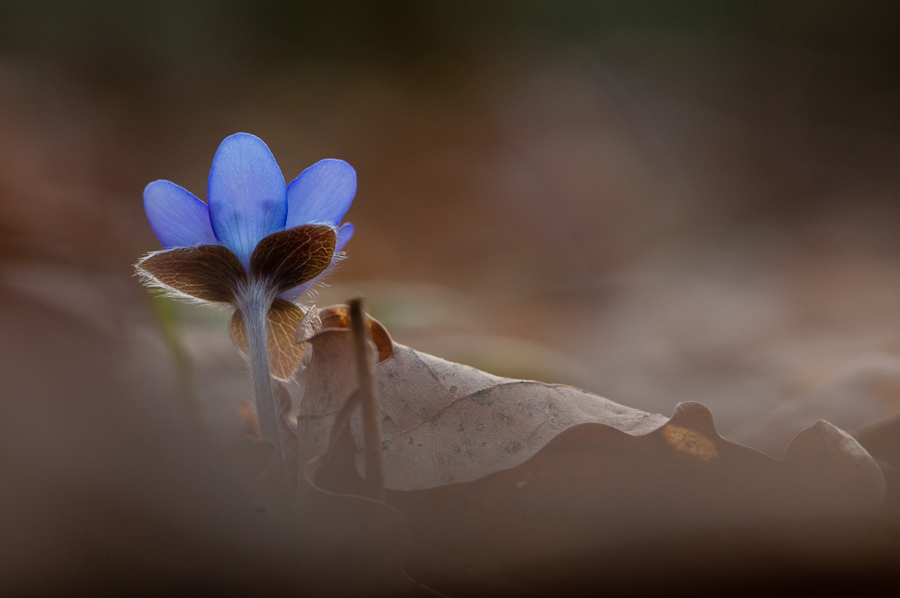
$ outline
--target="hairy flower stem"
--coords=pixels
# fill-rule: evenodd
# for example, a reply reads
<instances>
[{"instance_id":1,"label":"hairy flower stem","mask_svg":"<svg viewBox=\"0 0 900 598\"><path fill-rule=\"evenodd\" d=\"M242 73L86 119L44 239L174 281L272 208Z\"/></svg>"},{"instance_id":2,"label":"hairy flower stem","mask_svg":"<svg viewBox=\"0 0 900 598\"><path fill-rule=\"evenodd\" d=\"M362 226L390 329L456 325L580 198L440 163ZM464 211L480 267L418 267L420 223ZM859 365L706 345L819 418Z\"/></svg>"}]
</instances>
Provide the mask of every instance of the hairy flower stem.
<instances>
[{"instance_id":1,"label":"hairy flower stem","mask_svg":"<svg viewBox=\"0 0 900 598\"><path fill-rule=\"evenodd\" d=\"M275 448L272 453L272 476L277 489L283 489L285 485L285 467L271 377L268 352L268 327L267 316L274 299L263 284L253 280L240 296L237 304L245 323L249 347L249 353L257 412L262 440L273 444Z\"/></svg>"}]
</instances>

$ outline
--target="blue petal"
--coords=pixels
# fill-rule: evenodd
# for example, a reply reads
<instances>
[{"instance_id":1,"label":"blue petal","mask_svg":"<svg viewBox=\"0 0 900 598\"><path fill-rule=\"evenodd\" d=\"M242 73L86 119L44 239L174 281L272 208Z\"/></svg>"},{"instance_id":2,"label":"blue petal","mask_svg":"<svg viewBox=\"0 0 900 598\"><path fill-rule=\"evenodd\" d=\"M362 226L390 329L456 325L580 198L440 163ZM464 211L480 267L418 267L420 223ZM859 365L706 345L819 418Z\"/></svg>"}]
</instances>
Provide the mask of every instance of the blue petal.
<instances>
[{"instance_id":1,"label":"blue petal","mask_svg":"<svg viewBox=\"0 0 900 598\"><path fill-rule=\"evenodd\" d=\"M309 167L290 183L287 189L287 217L285 229L309 223L319 223L337 226L349 208L356 193L357 179L355 170L345 161L334 159L325 159Z\"/></svg>"},{"instance_id":2,"label":"blue petal","mask_svg":"<svg viewBox=\"0 0 900 598\"><path fill-rule=\"evenodd\" d=\"M337 263L333 260L326 270L313 279L303 284L282 293L279 297L292 302L307 292L335 269ZM346 223L338 229L337 235L335 253L340 252L346 244L352 237L354 233L354 226L350 223Z\"/></svg>"},{"instance_id":3,"label":"blue petal","mask_svg":"<svg viewBox=\"0 0 900 598\"><path fill-rule=\"evenodd\" d=\"M355 231L354 226L350 223L346 223L338 228L335 252L341 251L346 243L352 238Z\"/></svg>"},{"instance_id":4,"label":"blue petal","mask_svg":"<svg viewBox=\"0 0 900 598\"><path fill-rule=\"evenodd\" d=\"M270 234L284 229L287 209L284 178L270 150L260 138L246 133L237 133L226 138L220 145L213 160L208 183L208 201L212 228L220 242L234 252L245 266L249 266L250 255L260 240Z\"/></svg>"},{"instance_id":5,"label":"blue petal","mask_svg":"<svg viewBox=\"0 0 900 598\"><path fill-rule=\"evenodd\" d=\"M165 248L186 247L198 245L215 245L219 244L211 226L208 206L198 198L185 189L169 181L158 180L148 184L143 193L145 211L152 230Z\"/></svg>"}]
</instances>

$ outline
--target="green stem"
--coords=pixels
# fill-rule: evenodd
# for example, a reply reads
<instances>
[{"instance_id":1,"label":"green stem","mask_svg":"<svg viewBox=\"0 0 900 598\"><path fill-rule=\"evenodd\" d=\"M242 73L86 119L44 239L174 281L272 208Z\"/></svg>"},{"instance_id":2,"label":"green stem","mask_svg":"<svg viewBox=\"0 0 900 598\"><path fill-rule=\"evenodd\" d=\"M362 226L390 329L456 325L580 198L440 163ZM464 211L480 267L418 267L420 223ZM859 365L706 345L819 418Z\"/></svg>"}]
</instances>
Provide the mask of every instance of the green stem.
<instances>
[{"instance_id":1,"label":"green stem","mask_svg":"<svg viewBox=\"0 0 900 598\"><path fill-rule=\"evenodd\" d=\"M204 417L202 405L194 389L193 371L190 359L180 339L179 329L181 322L176 301L168 297L160 296L151 298L158 318L163 339L172 357L180 383L181 392L186 411L191 421L200 430L204 430Z\"/></svg>"}]
</instances>

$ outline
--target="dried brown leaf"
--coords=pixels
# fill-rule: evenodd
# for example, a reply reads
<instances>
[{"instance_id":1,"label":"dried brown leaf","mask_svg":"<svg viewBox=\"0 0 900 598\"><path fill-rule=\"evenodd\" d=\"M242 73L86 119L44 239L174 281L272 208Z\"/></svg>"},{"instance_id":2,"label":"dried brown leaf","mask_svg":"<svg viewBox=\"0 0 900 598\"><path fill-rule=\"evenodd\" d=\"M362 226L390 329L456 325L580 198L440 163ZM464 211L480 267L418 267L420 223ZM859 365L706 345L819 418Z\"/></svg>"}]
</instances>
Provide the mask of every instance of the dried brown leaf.
<instances>
[{"instance_id":1,"label":"dried brown leaf","mask_svg":"<svg viewBox=\"0 0 900 598\"><path fill-rule=\"evenodd\" d=\"M386 477L388 486L395 489L419 489L473 480L523 463L561 431L580 423L600 422L632 434L642 434L665 422L663 416L632 409L572 387L498 378L469 367L451 363L398 345L392 359L379 368L377 373L384 424ZM350 421L354 436L358 435L359 421L355 419Z\"/></svg>"},{"instance_id":2,"label":"dried brown leaf","mask_svg":"<svg viewBox=\"0 0 900 598\"><path fill-rule=\"evenodd\" d=\"M300 347L305 355L309 347L307 339L311 338L321 330L322 324L317 306L313 305L307 311L297 328L295 334L295 341Z\"/></svg>"},{"instance_id":3,"label":"dried brown leaf","mask_svg":"<svg viewBox=\"0 0 900 598\"><path fill-rule=\"evenodd\" d=\"M395 490L419 490L472 481L523 465L562 432L587 424L602 425L635 442L651 442L665 447L666 458L705 467L732 467L736 449L743 461L775 472L814 471L802 484L824 484L854 486L855 497L843 497L839 500L874 505L884 493L884 480L874 462L862 447L848 435L823 422L799 435L783 462L720 438L707 408L697 403L681 403L671 419L633 409L572 387L502 378L394 344L392 356L378 365L374 373L382 424L386 487ZM323 310L323 330L309 342L314 346L306 392L298 418L302 460L323 454L328 448L328 432L341 405L356 387L349 330L342 328L342 312ZM355 446L362 446L361 418L355 414L349 422ZM361 455L357 454L356 469L362 472Z\"/></svg>"},{"instance_id":4,"label":"dried brown leaf","mask_svg":"<svg viewBox=\"0 0 900 598\"><path fill-rule=\"evenodd\" d=\"M757 564L761 537L764 559L773 546L795 546L800 538L807 542L821 541L821 536L809 533L808 521L826 522L851 515L872 514L883 491L883 480L872 474L870 459L848 469L833 466L833 460L855 459L860 447L826 424L804 430L788 457L780 461L722 438L715 430L709 409L698 403L680 403L666 424L648 433L635 436L601 423L583 423L562 431L525 463L470 482L441 486L426 490L389 492L387 499L407 517L416 547L425 554L439 554L438 561L461 558L469 570L485 572L503 570L509 574L508 580L531 587L538 595L550 594L554 583L573 575L611 586L634 590L634 581L650 561L664 579L677 576L686 562L697 568L745 562L749 571ZM413 570L423 582L443 590L448 572ZM804 555L803 547L795 549L795 555ZM560 571L547 575L555 565ZM846 532L845 526L831 531Z\"/></svg>"},{"instance_id":5,"label":"dried brown leaf","mask_svg":"<svg viewBox=\"0 0 900 598\"><path fill-rule=\"evenodd\" d=\"M456 482L466 482L521 464L536 453L548 441L566 428L585 422L601 422L633 434L640 434L659 427L666 421L664 417L629 408L572 387L500 378L463 365L451 363L395 343L392 357L377 366L375 380L382 420L386 482L387 488L405 490L429 488ZM356 379L346 366L352 359L349 331L341 328L325 329L311 340L314 350L306 393L298 418L303 455L309 458L324 453L328 444L328 430L340 405L355 389ZM358 415L351 418L351 429L358 444L361 440L361 423Z\"/></svg>"},{"instance_id":6,"label":"dried brown leaf","mask_svg":"<svg viewBox=\"0 0 900 598\"><path fill-rule=\"evenodd\" d=\"M816 492L824 503L820 508L829 504L837 510L846 504L862 504L877 505L885 495L886 487L884 477L878 465L863 446L852 436L822 419L814 425L798 433L792 441L783 460L783 465L797 483L813 487L820 486L822 491ZM841 488L843 493L835 494L833 488Z\"/></svg>"},{"instance_id":7,"label":"dried brown leaf","mask_svg":"<svg viewBox=\"0 0 900 598\"><path fill-rule=\"evenodd\" d=\"M874 424L865 427L856 431L854 435L873 457L894 467L900 469L900 414Z\"/></svg>"},{"instance_id":8,"label":"dried brown leaf","mask_svg":"<svg viewBox=\"0 0 900 598\"><path fill-rule=\"evenodd\" d=\"M477 586L503 570L498 587L529 587L550 595L554 583L574 569L580 576L599 570L598 579L630 589L650 554L655 561L669 563L672 576L685 559L700 566L726 554L737 554L744 546L733 538L742 531L760 529L780 544L795 539L798 529L782 531L784 523L871 514L885 494L884 476L860 443L824 421L798 434L783 461L720 437L709 409L700 403L680 403L671 418L631 409L571 387L501 378L394 344L393 356L378 365L375 374L381 413L388 503L397 508L408 521L418 559L410 573L430 586L451 594L461 571L474 572ZM357 415L328 435L356 385L349 331L336 324L310 339L313 349L307 388L298 419L301 459L314 473L318 487L355 495L363 491L360 422ZM688 533L709 544L699 551L680 540ZM554 563L564 573L548 576L546 565ZM758 557L751 547L741 554L749 562ZM578 563L570 558L589 553L593 559ZM639 552L621 556L629 545Z\"/></svg>"},{"instance_id":9,"label":"dried brown leaf","mask_svg":"<svg viewBox=\"0 0 900 598\"><path fill-rule=\"evenodd\" d=\"M311 326L302 330L298 329L296 341L300 343L306 342L323 330L348 330L352 328L350 316L350 309L348 305L333 305L318 312L319 322L316 326ZM366 322L368 326L372 341L377 349L379 362L386 360L393 355L394 343L386 328L378 321L366 314Z\"/></svg>"},{"instance_id":10,"label":"dried brown leaf","mask_svg":"<svg viewBox=\"0 0 900 598\"><path fill-rule=\"evenodd\" d=\"M900 416L895 416L856 431L854 436L866 449L878 463L885 477L887 489L883 507L884 511L891 514L900 522Z\"/></svg>"}]
</instances>

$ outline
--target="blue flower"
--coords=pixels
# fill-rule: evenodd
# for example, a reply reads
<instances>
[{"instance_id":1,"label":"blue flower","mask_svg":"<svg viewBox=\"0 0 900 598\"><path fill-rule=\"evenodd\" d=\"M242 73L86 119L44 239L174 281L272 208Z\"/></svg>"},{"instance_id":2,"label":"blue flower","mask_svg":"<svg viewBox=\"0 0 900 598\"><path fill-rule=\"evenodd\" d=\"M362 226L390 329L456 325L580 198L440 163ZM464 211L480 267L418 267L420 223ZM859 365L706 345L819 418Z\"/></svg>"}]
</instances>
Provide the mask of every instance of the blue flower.
<instances>
[{"instance_id":1,"label":"blue flower","mask_svg":"<svg viewBox=\"0 0 900 598\"><path fill-rule=\"evenodd\" d=\"M356 172L350 165L342 160L328 159L320 161L305 170L287 186L273 154L260 138L246 133L237 133L226 138L220 145L215 155L210 172L207 191L208 205L187 190L169 181L160 180L149 183L144 192L144 206L152 230L166 249L207 245L221 245L231 250L248 272L252 253L262 239L270 234L307 224L325 224L337 228L356 193ZM337 229L336 252L340 251L353 234L353 225L348 223ZM292 300L310 288L310 284L300 289L292 289Z\"/></svg>"},{"instance_id":2,"label":"blue flower","mask_svg":"<svg viewBox=\"0 0 900 598\"><path fill-rule=\"evenodd\" d=\"M171 292L197 300L232 304L236 309L231 331L239 346L246 350L245 313L250 302L262 300L269 310L269 353L276 352L272 360L273 375L283 379L290 376L303 353L293 342L292 334L305 313L291 302L310 289L342 257L341 251L354 232L352 224L340 224L356 193L356 172L343 160L325 159L307 168L287 186L271 151L260 138L244 132L228 136L220 145L212 162L207 189L208 204L177 184L164 180L153 181L144 190L144 206L151 228L166 250L150 254L136 265L144 279ZM279 365L279 353L291 354Z\"/></svg>"}]
</instances>

